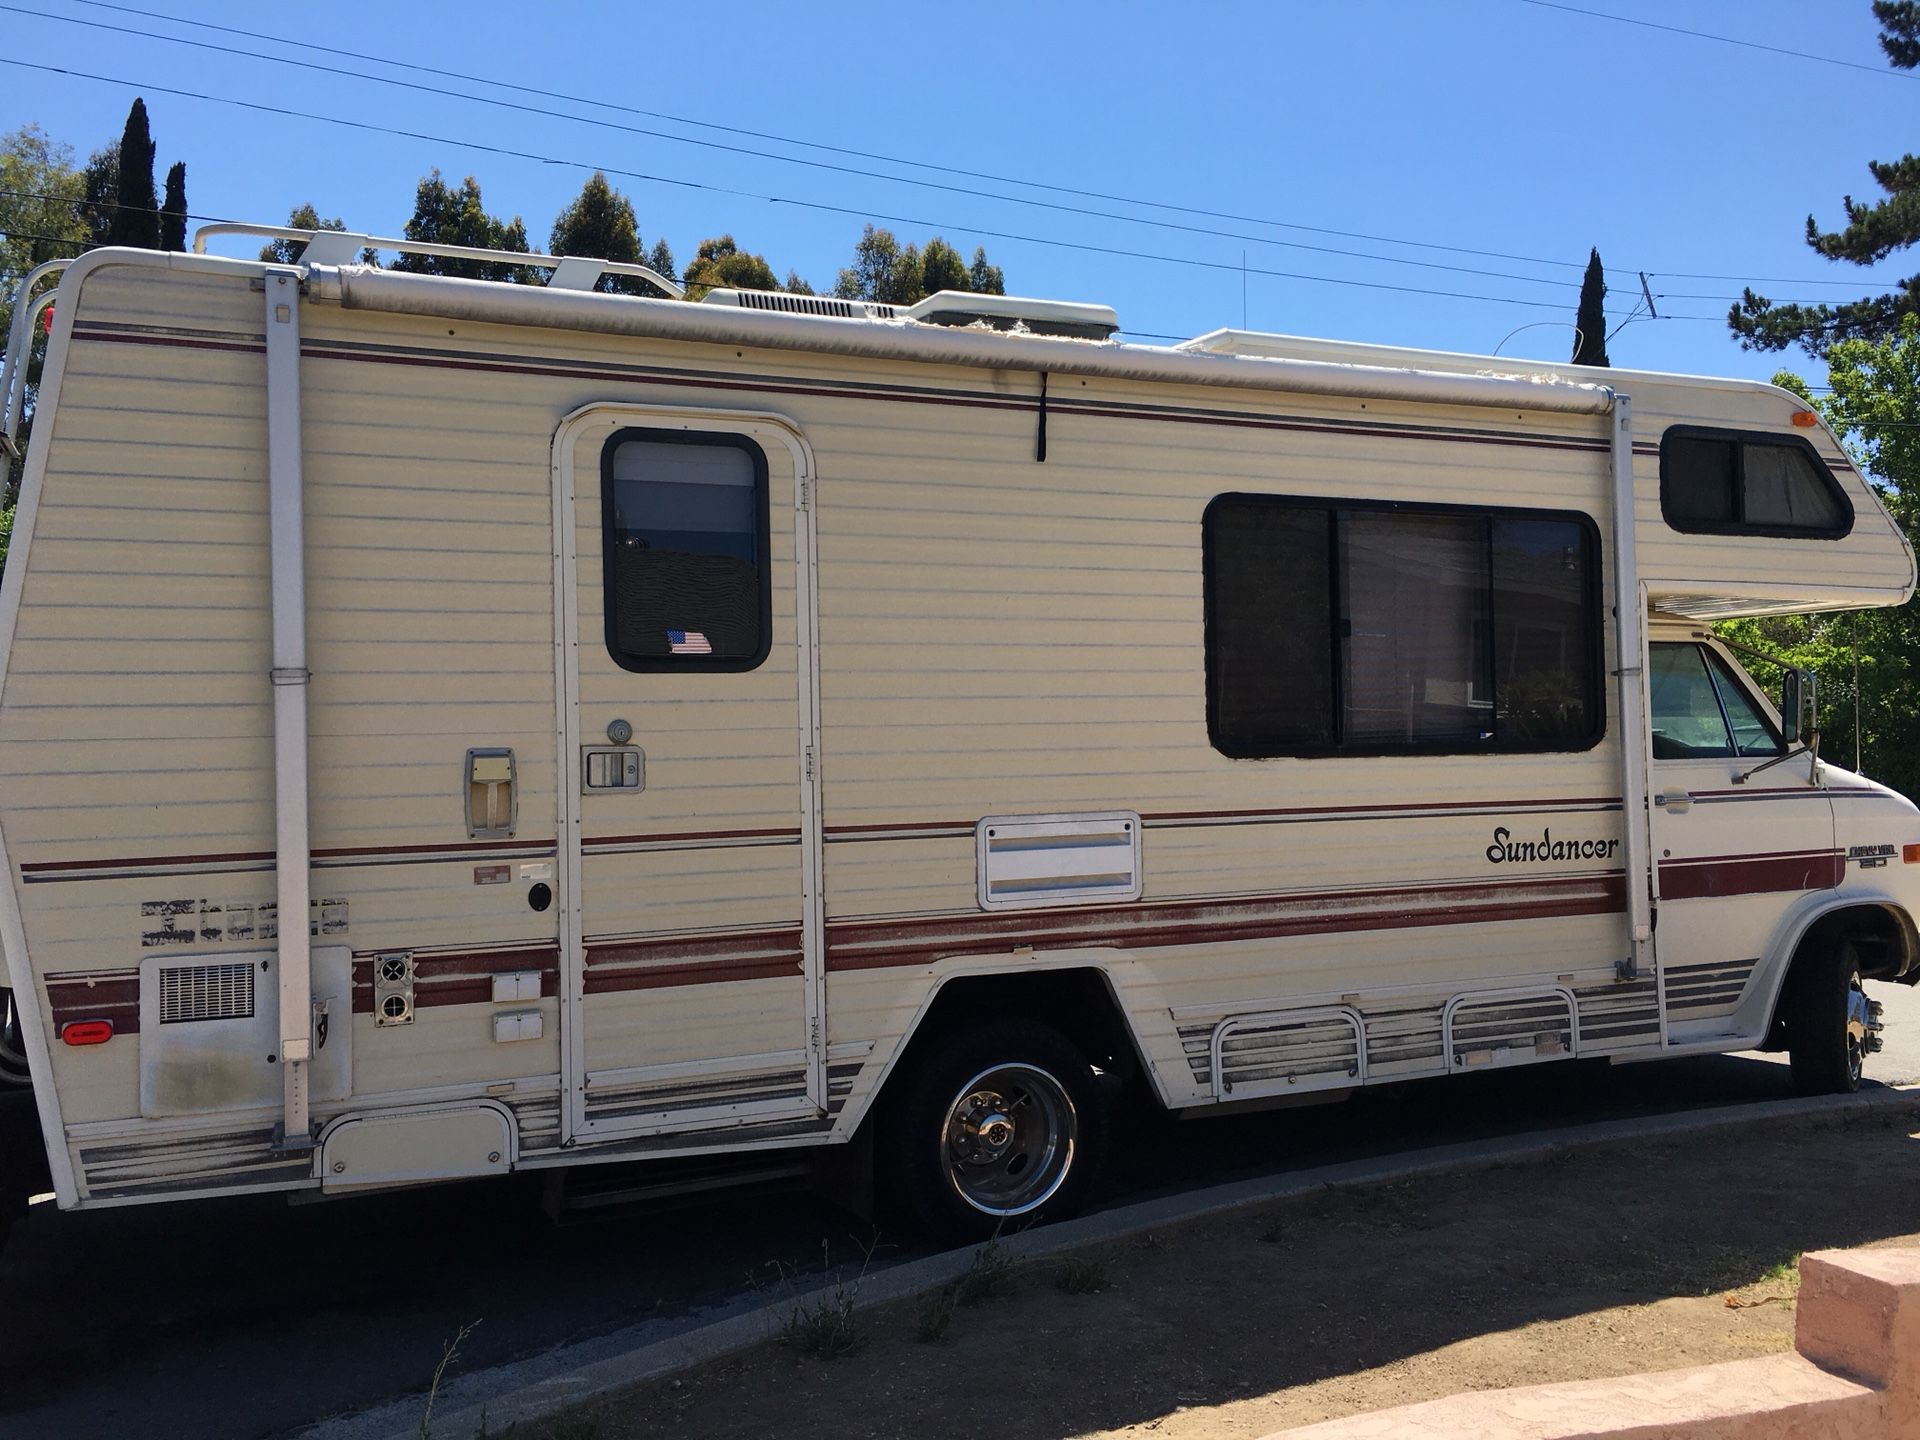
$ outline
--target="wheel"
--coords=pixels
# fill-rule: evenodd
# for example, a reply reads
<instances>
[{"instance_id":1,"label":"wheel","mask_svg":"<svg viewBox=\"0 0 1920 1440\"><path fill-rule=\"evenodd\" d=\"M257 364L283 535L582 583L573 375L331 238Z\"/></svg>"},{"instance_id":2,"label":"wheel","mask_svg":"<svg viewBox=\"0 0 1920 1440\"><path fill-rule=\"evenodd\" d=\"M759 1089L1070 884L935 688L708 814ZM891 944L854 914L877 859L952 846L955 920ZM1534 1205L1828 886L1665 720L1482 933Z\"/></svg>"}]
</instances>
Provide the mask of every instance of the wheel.
<instances>
[{"instance_id":1,"label":"wheel","mask_svg":"<svg viewBox=\"0 0 1920 1440\"><path fill-rule=\"evenodd\" d=\"M1031 1021L1000 1021L965 1030L914 1058L887 1110L880 1138L881 1154L896 1199L913 1225L956 1244L1070 1214L1082 1204L1104 1157L1109 1126L1106 1106L1089 1063L1067 1039L1048 1027Z\"/></svg>"},{"instance_id":2,"label":"wheel","mask_svg":"<svg viewBox=\"0 0 1920 1440\"><path fill-rule=\"evenodd\" d=\"M1843 943L1824 953L1802 957L1790 973L1782 1006L1791 1071L1796 1089L1803 1095L1840 1094L1856 1091L1861 1081L1866 1056L1880 1047L1879 1005L1866 997L1854 946Z\"/></svg>"}]
</instances>

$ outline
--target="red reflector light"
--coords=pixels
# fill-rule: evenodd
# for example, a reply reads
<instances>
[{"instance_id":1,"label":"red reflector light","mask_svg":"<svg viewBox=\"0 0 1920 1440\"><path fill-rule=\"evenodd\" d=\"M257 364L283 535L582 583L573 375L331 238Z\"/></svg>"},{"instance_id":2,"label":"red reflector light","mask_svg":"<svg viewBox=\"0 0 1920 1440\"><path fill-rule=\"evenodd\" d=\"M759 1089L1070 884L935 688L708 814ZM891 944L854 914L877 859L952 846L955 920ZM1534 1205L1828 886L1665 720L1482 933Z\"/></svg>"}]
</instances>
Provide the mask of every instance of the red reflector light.
<instances>
[{"instance_id":1,"label":"red reflector light","mask_svg":"<svg viewBox=\"0 0 1920 1440\"><path fill-rule=\"evenodd\" d=\"M1920 844L1907 844L1902 847L1902 858L1904 863L1911 864L1920 863Z\"/></svg>"},{"instance_id":2,"label":"red reflector light","mask_svg":"<svg viewBox=\"0 0 1920 1440\"><path fill-rule=\"evenodd\" d=\"M54 307L50 304L44 312L43 325L44 333L50 337L54 322Z\"/></svg>"},{"instance_id":3,"label":"red reflector light","mask_svg":"<svg viewBox=\"0 0 1920 1440\"><path fill-rule=\"evenodd\" d=\"M86 1020L67 1023L61 1030L61 1039L69 1046L82 1046L102 1044L111 1039L114 1033L113 1021L108 1020Z\"/></svg>"}]
</instances>

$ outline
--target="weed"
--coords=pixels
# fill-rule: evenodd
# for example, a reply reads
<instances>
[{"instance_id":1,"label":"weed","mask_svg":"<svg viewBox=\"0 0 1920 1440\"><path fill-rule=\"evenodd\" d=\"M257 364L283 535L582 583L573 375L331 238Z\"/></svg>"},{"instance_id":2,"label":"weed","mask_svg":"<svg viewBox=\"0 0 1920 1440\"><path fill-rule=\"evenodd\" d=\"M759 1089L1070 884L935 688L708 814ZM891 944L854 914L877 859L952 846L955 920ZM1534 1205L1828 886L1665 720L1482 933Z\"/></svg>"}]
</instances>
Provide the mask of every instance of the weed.
<instances>
[{"instance_id":1,"label":"weed","mask_svg":"<svg viewBox=\"0 0 1920 1440\"><path fill-rule=\"evenodd\" d=\"M930 1344L944 1339L949 1329L956 1305L956 1295L952 1286L941 1289L929 1297L917 1313L914 1329L914 1337L917 1343Z\"/></svg>"},{"instance_id":2,"label":"weed","mask_svg":"<svg viewBox=\"0 0 1920 1440\"><path fill-rule=\"evenodd\" d=\"M443 1345L443 1354L433 1373L418 1432L419 1440L431 1440L431 1414L446 1371L459 1354L460 1347L476 1328L480 1322L476 1320L461 1326L454 1338Z\"/></svg>"},{"instance_id":3,"label":"weed","mask_svg":"<svg viewBox=\"0 0 1920 1440\"><path fill-rule=\"evenodd\" d=\"M1002 1292L1011 1278L1015 1263L999 1248L997 1233L976 1251L968 1268L951 1286L957 1304L969 1305Z\"/></svg>"},{"instance_id":4,"label":"weed","mask_svg":"<svg viewBox=\"0 0 1920 1440\"><path fill-rule=\"evenodd\" d=\"M782 1327L781 1338L789 1347L823 1360L844 1357L857 1351L864 1342L855 1310L858 1282L852 1285L840 1283L829 1293L824 1292L813 1299L795 1303Z\"/></svg>"},{"instance_id":5,"label":"weed","mask_svg":"<svg viewBox=\"0 0 1920 1440\"><path fill-rule=\"evenodd\" d=\"M518 1423L500 1435L499 1440L602 1440L603 1431L598 1420L590 1415L570 1410L543 1423L536 1423L533 1428L524 1430ZM491 1440L483 1415L481 1430L475 1434L474 1440Z\"/></svg>"},{"instance_id":6,"label":"weed","mask_svg":"<svg viewBox=\"0 0 1920 1440\"><path fill-rule=\"evenodd\" d=\"M1079 1295L1098 1293L1110 1288L1111 1282L1106 1262L1088 1258L1070 1258L1063 1262L1054 1277L1055 1287L1065 1293Z\"/></svg>"},{"instance_id":7,"label":"weed","mask_svg":"<svg viewBox=\"0 0 1920 1440\"><path fill-rule=\"evenodd\" d=\"M878 1241L863 1248L862 1264L850 1280L840 1270L834 1270L835 1285L810 1297L796 1300L782 1325L781 1340L791 1348L824 1360L847 1356L860 1349L866 1340L857 1313L857 1302ZM791 1293L794 1271L777 1265L782 1286ZM822 1240L823 1271L829 1260L828 1241Z\"/></svg>"}]
</instances>

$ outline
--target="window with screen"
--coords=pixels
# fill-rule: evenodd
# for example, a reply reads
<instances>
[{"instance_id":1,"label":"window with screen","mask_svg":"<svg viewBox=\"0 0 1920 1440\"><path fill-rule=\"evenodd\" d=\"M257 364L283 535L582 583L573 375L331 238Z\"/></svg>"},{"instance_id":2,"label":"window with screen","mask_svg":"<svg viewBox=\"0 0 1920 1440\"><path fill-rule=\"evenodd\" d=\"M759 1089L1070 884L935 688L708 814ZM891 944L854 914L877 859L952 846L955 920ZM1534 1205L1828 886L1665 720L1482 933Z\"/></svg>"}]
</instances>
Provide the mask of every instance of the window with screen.
<instances>
[{"instance_id":1,"label":"window with screen","mask_svg":"<svg viewBox=\"0 0 1920 1440\"><path fill-rule=\"evenodd\" d=\"M1851 531L1853 510L1830 470L1810 444L1801 437L1692 427L1673 427L1664 434L1661 447L1661 498L1664 519L1675 529L1694 533L1759 535L1792 538L1840 538Z\"/></svg>"},{"instance_id":2,"label":"window with screen","mask_svg":"<svg viewBox=\"0 0 1920 1440\"><path fill-rule=\"evenodd\" d=\"M1210 503L1203 522L1209 735L1217 749L1244 758L1311 754L1585 749L1598 741L1602 725L1597 537L1586 517L1553 512L1481 511L1426 506L1340 505L1270 496L1224 495Z\"/></svg>"},{"instance_id":3,"label":"window with screen","mask_svg":"<svg viewBox=\"0 0 1920 1440\"><path fill-rule=\"evenodd\" d=\"M603 575L606 641L613 659L627 670L743 670L760 665L770 649L767 468L763 452L744 436L628 428L611 437L603 452Z\"/></svg>"}]
</instances>

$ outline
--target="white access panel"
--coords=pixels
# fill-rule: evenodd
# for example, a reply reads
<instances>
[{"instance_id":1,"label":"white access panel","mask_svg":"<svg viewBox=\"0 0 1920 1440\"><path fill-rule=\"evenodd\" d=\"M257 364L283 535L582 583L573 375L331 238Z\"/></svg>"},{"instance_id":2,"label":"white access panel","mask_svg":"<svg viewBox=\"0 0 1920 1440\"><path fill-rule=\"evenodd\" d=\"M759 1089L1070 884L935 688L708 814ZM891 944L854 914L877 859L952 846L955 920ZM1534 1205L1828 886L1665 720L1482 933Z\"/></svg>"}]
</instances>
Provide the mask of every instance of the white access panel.
<instances>
[{"instance_id":1,"label":"white access panel","mask_svg":"<svg viewBox=\"0 0 1920 1440\"><path fill-rule=\"evenodd\" d=\"M1002 909L1093 900L1120 902L1136 900L1142 895L1141 822L1137 812L1114 812L987 817L976 824L976 842L979 904L986 909Z\"/></svg>"},{"instance_id":2,"label":"white access panel","mask_svg":"<svg viewBox=\"0 0 1920 1440\"><path fill-rule=\"evenodd\" d=\"M513 1167L515 1129L509 1112L492 1102L471 1102L457 1105L421 1107L340 1118L322 1134L317 1172L325 1192L506 1173Z\"/></svg>"},{"instance_id":3,"label":"white access panel","mask_svg":"<svg viewBox=\"0 0 1920 1440\"><path fill-rule=\"evenodd\" d=\"M278 1003L278 951L150 955L141 961L139 1054L141 1113L144 1117L167 1117L278 1105L283 1089ZM310 980L314 1010L309 1075L311 1100L335 1100L352 1093L351 949L345 946L318 946L311 951Z\"/></svg>"}]
</instances>

